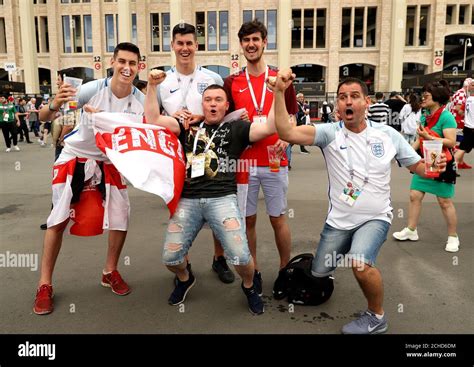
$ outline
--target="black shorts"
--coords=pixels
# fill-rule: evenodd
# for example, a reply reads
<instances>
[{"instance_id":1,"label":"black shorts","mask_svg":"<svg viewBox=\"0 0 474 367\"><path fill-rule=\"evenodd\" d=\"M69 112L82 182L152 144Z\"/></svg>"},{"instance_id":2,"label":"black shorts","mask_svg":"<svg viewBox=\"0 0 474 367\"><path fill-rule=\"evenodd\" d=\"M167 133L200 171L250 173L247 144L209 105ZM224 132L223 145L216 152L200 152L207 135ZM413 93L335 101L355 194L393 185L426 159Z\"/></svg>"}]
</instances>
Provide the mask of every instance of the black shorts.
<instances>
[{"instance_id":1,"label":"black shorts","mask_svg":"<svg viewBox=\"0 0 474 367\"><path fill-rule=\"evenodd\" d=\"M44 129L49 131L47 132L51 132L51 122L45 122L43 128Z\"/></svg>"},{"instance_id":2,"label":"black shorts","mask_svg":"<svg viewBox=\"0 0 474 367\"><path fill-rule=\"evenodd\" d=\"M468 153L472 150L474 143L474 129L469 128L464 126L463 131L463 138L458 148Z\"/></svg>"}]
</instances>

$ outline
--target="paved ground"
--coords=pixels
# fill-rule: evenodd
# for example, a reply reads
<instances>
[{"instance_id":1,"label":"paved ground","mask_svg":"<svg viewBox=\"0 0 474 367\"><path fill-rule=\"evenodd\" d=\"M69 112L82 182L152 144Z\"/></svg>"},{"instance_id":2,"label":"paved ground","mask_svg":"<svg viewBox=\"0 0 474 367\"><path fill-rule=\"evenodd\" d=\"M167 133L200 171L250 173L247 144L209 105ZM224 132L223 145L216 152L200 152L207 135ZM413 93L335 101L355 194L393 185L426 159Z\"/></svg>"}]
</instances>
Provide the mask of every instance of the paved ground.
<instances>
[{"instance_id":1,"label":"paved ground","mask_svg":"<svg viewBox=\"0 0 474 367\"><path fill-rule=\"evenodd\" d=\"M105 259L106 237L82 238L66 235L55 272L55 312L47 316L37 316L32 313L32 304L39 272L26 268L0 267L0 333L312 333L316 334L335 333L357 313L366 307L364 299L350 270L342 268L336 272L335 291L329 302L319 307L296 307L293 313L288 312L288 303L270 299L273 281L277 273L278 261L272 231L261 200L258 215L258 254L263 273L266 313L256 318L248 312L239 281L229 285L222 284L210 269L212 245L210 230L203 230L197 239L191 252L197 283L188 296L184 310L167 305L167 298L172 289L172 276L160 262L167 214L161 199L131 188L130 193L132 208L131 225L123 255L129 259L130 265L121 265L121 272L134 290L127 297L118 297L100 286L100 274ZM457 186L455 200L462 246L460 252L454 255L445 252L446 227L435 197L426 197L419 227L420 241L416 243L398 243L391 238L391 233L405 226L408 203L409 172L393 164L392 188L395 216L389 238L382 249L378 261L385 282L385 308L388 316L390 333L472 333L474 329L473 305L474 223L474 200L473 171L463 171ZM21 145L22 152L0 153L1 190L0 207L0 254L15 253L41 254L43 233L38 226L46 220L50 205L50 171L53 154L52 148L41 149L35 145ZM315 250L327 211L327 177L321 153L318 148L310 148L311 155L305 156L297 153L295 146L288 198L294 255ZM467 160L474 161L472 153Z\"/></svg>"}]
</instances>

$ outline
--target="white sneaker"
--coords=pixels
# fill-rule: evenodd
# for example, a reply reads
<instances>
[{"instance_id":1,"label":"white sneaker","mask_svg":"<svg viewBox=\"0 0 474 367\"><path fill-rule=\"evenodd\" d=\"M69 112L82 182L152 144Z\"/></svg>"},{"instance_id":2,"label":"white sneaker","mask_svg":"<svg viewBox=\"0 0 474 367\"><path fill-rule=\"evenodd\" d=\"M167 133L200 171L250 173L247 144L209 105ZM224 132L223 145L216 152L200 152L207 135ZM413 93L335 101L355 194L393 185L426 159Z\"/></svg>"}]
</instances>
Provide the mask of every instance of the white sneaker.
<instances>
[{"instance_id":1,"label":"white sneaker","mask_svg":"<svg viewBox=\"0 0 474 367\"><path fill-rule=\"evenodd\" d=\"M450 252L455 252L459 251L460 241L459 242L459 237L449 236L448 235L448 240L446 244L445 251Z\"/></svg>"},{"instance_id":2,"label":"white sneaker","mask_svg":"<svg viewBox=\"0 0 474 367\"><path fill-rule=\"evenodd\" d=\"M13 146L13 149L16 151L20 151L20 148L17 146Z\"/></svg>"},{"instance_id":3,"label":"white sneaker","mask_svg":"<svg viewBox=\"0 0 474 367\"><path fill-rule=\"evenodd\" d=\"M405 227L402 231L398 232L394 232L393 235L394 238L400 241L410 240L413 241L417 241L419 238L418 234L416 229L413 231L407 227Z\"/></svg>"},{"instance_id":4,"label":"white sneaker","mask_svg":"<svg viewBox=\"0 0 474 367\"><path fill-rule=\"evenodd\" d=\"M6 151L7 153L11 151L11 148L7 148Z\"/></svg>"},{"instance_id":5,"label":"white sneaker","mask_svg":"<svg viewBox=\"0 0 474 367\"><path fill-rule=\"evenodd\" d=\"M42 141L41 140L40 146L44 148L45 146L46 148L46 144Z\"/></svg>"}]
</instances>

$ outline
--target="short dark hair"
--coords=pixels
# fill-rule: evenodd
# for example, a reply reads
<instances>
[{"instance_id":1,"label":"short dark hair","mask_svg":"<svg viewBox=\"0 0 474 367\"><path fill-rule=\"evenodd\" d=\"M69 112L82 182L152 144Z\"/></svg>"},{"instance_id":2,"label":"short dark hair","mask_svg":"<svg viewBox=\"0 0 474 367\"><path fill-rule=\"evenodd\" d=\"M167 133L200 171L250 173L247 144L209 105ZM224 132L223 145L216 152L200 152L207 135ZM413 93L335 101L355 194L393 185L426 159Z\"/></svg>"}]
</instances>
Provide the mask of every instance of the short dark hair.
<instances>
[{"instance_id":1,"label":"short dark hair","mask_svg":"<svg viewBox=\"0 0 474 367\"><path fill-rule=\"evenodd\" d=\"M349 77L340 82L337 88L337 94L339 94L340 87L343 85L350 84L358 84L361 88L364 96L367 96L368 94L368 88L366 84L361 80L357 78Z\"/></svg>"},{"instance_id":2,"label":"short dark hair","mask_svg":"<svg viewBox=\"0 0 474 367\"><path fill-rule=\"evenodd\" d=\"M172 34L172 38L174 41L176 34L186 35L187 34L193 34L195 41L196 39L196 30L195 26L187 23L179 23L173 27Z\"/></svg>"},{"instance_id":3,"label":"short dark hair","mask_svg":"<svg viewBox=\"0 0 474 367\"><path fill-rule=\"evenodd\" d=\"M375 97L377 100L383 99L384 98L384 94L381 92L376 92Z\"/></svg>"},{"instance_id":4,"label":"short dark hair","mask_svg":"<svg viewBox=\"0 0 474 367\"><path fill-rule=\"evenodd\" d=\"M268 32L267 29L264 24L256 19L253 20L245 23L243 23L238 33L239 41L242 41L243 37L247 36L251 34L259 32L261 34L262 40L266 40Z\"/></svg>"},{"instance_id":5,"label":"short dark hair","mask_svg":"<svg viewBox=\"0 0 474 367\"><path fill-rule=\"evenodd\" d=\"M141 58L140 50L139 49L135 44L128 42L122 42L117 45L114 50L113 56L115 59L117 55L120 50L124 51L128 51L134 53L138 56L138 60L142 59Z\"/></svg>"},{"instance_id":6,"label":"short dark hair","mask_svg":"<svg viewBox=\"0 0 474 367\"><path fill-rule=\"evenodd\" d=\"M226 100L228 100L229 99L226 91L223 86L217 85L219 84L211 84L203 91L202 95L204 96L205 92L209 90L222 90L226 96Z\"/></svg>"},{"instance_id":7,"label":"short dark hair","mask_svg":"<svg viewBox=\"0 0 474 367\"><path fill-rule=\"evenodd\" d=\"M431 94L433 101L437 102L441 105L445 105L449 101L450 97L450 89L448 84L445 80L441 80L438 82L430 82L425 84L423 88L423 92L427 92Z\"/></svg>"}]
</instances>

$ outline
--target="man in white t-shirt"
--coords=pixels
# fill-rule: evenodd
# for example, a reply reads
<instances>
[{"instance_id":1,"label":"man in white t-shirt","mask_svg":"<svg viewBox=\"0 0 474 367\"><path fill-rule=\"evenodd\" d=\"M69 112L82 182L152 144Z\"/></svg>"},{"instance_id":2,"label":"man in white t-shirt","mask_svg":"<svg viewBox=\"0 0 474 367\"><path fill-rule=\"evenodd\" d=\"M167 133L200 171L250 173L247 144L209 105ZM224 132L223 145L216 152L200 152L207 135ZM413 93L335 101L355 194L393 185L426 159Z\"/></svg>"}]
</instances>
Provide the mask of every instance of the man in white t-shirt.
<instances>
[{"instance_id":1,"label":"man in white t-shirt","mask_svg":"<svg viewBox=\"0 0 474 367\"><path fill-rule=\"evenodd\" d=\"M281 138L293 144L317 145L322 149L327 166L329 181L329 211L312 267L312 276L317 277L326 277L332 274L340 261L342 256L346 256L357 280L368 302L368 310L358 319L344 326L341 332L349 334L373 334L385 332L388 327L383 308L383 286L380 271L374 266L377 255L387 236L392 217L392 209L390 199L390 182L391 160L395 158L412 172L424 175L424 167L419 156L397 131L386 125L373 123L365 118L366 109L369 104L368 89L364 82L355 78L348 78L339 84L337 91L337 108L341 118L339 122L314 126L291 126L285 119L285 107L283 93L276 87L275 98L276 127ZM445 157L439 167L445 170Z\"/></svg>"},{"instance_id":2,"label":"man in white t-shirt","mask_svg":"<svg viewBox=\"0 0 474 367\"><path fill-rule=\"evenodd\" d=\"M186 23L180 23L173 27L171 47L176 57L176 66L166 72L166 79L158 87L158 100L165 115L174 117L183 124L186 128L204 120L202 104L202 92L210 85L217 84L223 86L223 80L219 75L196 64L195 59L195 53L198 49L198 44L196 36L196 29L193 25ZM222 246L218 241L214 241L214 254L212 268L217 273L220 280L225 283L232 283L235 277L232 271L227 264Z\"/></svg>"},{"instance_id":3,"label":"man in white t-shirt","mask_svg":"<svg viewBox=\"0 0 474 367\"><path fill-rule=\"evenodd\" d=\"M37 314L47 314L53 311L53 299L52 276L57 257L62 243L63 234L70 219L74 217L75 235L94 235L102 233L103 228L109 230L107 259L102 275L102 285L111 288L112 292L122 296L130 293L130 289L117 270L118 261L126 238L130 209L127 191L120 174L97 147L92 127L83 113L81 121L74 130L64 137L64 147L54 166L53 187L53 208L47 222L41 266L41 273L33 310ZM144 95L132 85L133 81L137 73L140 54L138 47L130 43L121 43L115 48L111 63L113 71L113 77L92 81L82 86L78 94L78 107L93 111L124 112L136 116L136 122L142 122L144 110ZM72 100L77 92L70 84L63 83L58 93L48 106L40 111L40 120L44 121L51 120L62 105ZM92 195L100 202L105 202L103 215L96 219L94 210L88 210L85 198ZM92 229L92 224L99 224ZM69 213L75 212L73 217Z\"/></svg>"}]
</instances>

